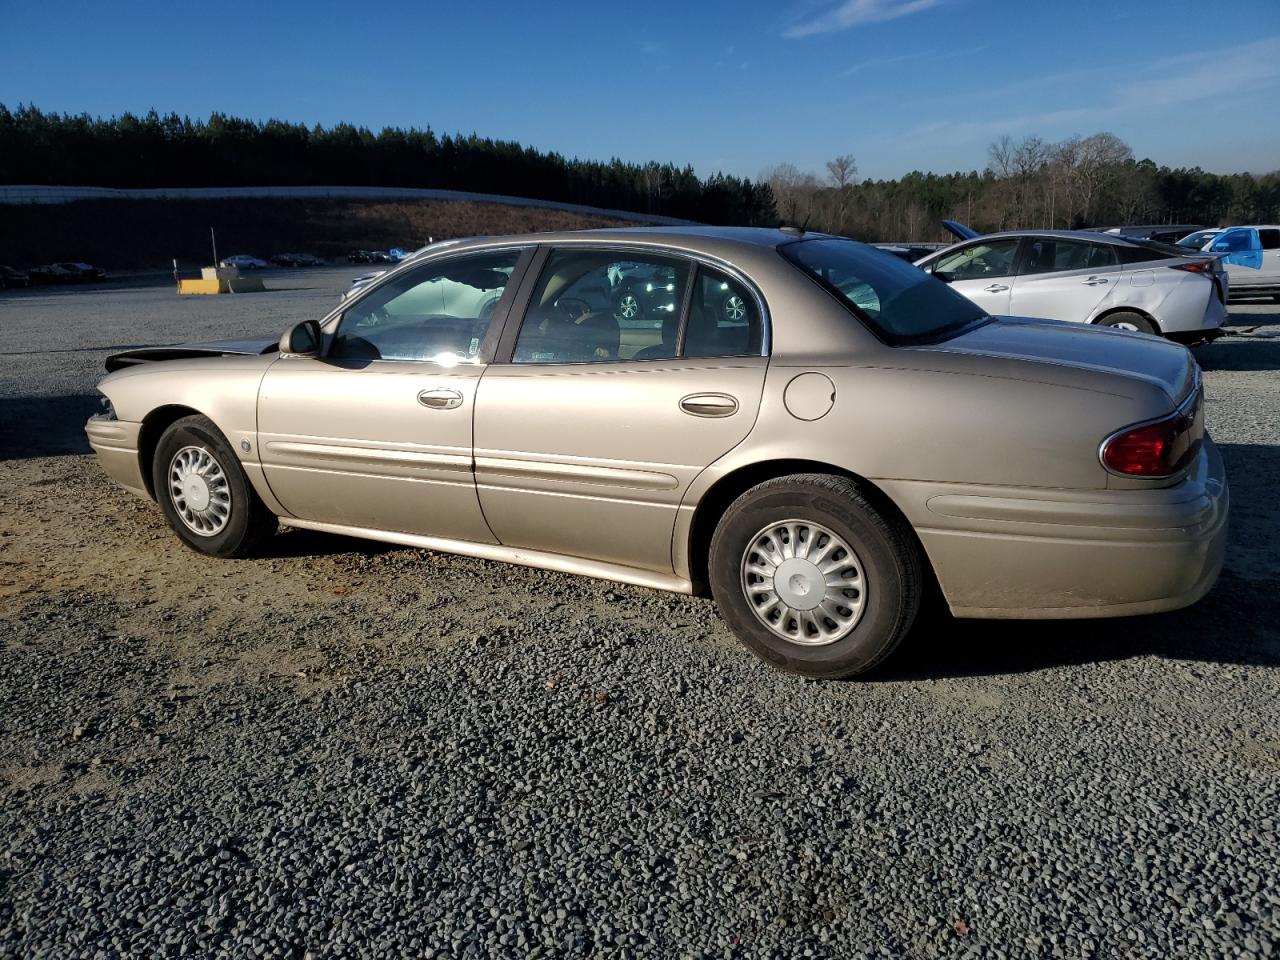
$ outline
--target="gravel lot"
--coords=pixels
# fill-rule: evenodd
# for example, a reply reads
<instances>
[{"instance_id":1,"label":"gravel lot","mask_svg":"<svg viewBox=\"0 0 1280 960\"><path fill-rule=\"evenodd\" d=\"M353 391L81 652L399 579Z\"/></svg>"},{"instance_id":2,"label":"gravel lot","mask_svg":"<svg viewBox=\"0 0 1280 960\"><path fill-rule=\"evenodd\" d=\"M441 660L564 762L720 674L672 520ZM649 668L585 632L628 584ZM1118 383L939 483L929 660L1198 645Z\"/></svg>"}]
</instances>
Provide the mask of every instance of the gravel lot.
<instances>
[{"instance_id":1,"label":"gravel lot","mask_svg":"<svg viewBox=\"0 0 1280 960\"><path fill-rule=\"evenodd\" d=\"M450 957L455 956L1275 957L1280 948L1280 508L1280 306L1233 306L1233 335L1197 353L1206 370L1209 426L1224 450L1233 488L1232 542L1221 583L1200 605L1175 615L1086 623L933 622L872 682L808 683L770 671L739 648L708 602L571 577L300 532L283 533L269 559L210 561L181 547L155 508L108 484L86 453L81 429L106 352L124 346L275 332L326 309L358 268L269 275L267 294L179 300L167 286L0 293L0 956Z\"/></svg>"}]
</instances>

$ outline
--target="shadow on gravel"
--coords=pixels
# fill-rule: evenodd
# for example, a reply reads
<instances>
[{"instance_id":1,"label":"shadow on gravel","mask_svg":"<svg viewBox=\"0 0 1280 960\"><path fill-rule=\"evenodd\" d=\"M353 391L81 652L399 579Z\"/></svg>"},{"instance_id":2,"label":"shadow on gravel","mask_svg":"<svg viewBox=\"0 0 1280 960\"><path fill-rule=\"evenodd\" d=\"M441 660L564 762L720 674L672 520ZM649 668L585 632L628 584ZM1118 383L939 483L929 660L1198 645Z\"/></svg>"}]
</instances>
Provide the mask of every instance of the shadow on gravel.
<instances>
[{"instance_id":1,"label":"shadow on gravel","mask_svg":"<svg viewBox=\"0 0 1280 960\"><path fill-rule=\"evenodd\" d=\"M5 415L0 419L0 460L8 460L74 454L86 454L91 452L83 430L85 421L100 409L97 395L75 395L55 397L29 397L7 398L0 400Z\"/></svg>"},{"instance_id":2,"label":"shadow on gravel","mask_svg":"<svg viewBox=\"0 0 1280 960\"><path fill-rule=\"evenodd\" d=\"M1204 371L1226 370L1247 371L1261 371L1280 370L1280 337L1243 337L1239 339L1222 339L1194 351L1196 359Z\"/></svg>"},{"instance_id":3,"label":"shadow on gravel","mask_svg":"<svg viewBox=\"0 0 1280 960\"><path fill-rule=\"evenodd\" d=\"M265 552L266 558L281 559L329 556L349 553L373 556L393 551L411 549L400 545L307 530L285 528L273 538Z\"/></svg>"}]
</instances>

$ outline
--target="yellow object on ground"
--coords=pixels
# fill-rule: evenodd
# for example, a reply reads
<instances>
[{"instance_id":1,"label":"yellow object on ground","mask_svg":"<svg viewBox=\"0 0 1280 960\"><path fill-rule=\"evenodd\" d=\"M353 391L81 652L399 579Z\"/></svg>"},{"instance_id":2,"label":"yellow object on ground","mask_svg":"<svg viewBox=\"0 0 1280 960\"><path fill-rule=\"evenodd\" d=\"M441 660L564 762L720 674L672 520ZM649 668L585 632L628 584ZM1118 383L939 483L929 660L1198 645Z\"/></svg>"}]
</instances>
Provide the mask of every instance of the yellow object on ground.
<instances>
[{"instance_id":1,"label":"yellow object on ground","mask_svg":"<svg viewBox=\"0 0 1280 960\"><path fill-rule=\"evenodd\" d=\"M178 292L182 295L211 295L225 293L234 293L257 292L266 290L261 278L241 276L234 268L202 267L202 279L179 280Z\"/></svg>"}]
</instances>

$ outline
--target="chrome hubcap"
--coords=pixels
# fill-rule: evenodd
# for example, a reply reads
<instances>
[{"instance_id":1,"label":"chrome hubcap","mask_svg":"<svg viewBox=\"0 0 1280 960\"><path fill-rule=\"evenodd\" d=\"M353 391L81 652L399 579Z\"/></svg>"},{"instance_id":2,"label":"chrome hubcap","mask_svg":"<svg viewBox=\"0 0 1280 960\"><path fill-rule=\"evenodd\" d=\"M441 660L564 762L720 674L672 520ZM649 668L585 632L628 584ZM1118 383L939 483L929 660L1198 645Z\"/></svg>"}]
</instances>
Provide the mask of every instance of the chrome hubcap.
<instances>
[{"instance_id":1,"label":"chrome hubcap","mask_svg":"<svg viewBox=\"0 0 1280 960\"><path fill-rule=\"evenodd\" d=\"M622 319L632 319L639 313L639 304L637 299L631 295L624 295L619 302L619 314Z\"/></svg>"},{"instance_id":2,"label":"chrome hubcap","mask_svg":"<svg viewBox=\"0 0 1280 960\"><path fill-rule=\"evenodd\" d=\"M725 302L724 311L727 318L733 321L740 321L745 317L746 309L744 302L740 297L733 295L728 298Z\"/></svg>"},{"instance_id":3,"label":"chrome hubcap","mask_svg":"<svg viewBox=\"0 0 1280 960\"><path fill-rule=\"evenodd\" d=\"M1138 328L1135 324L1127 322L1120 322L1113 325L1115 329L1125 330L1127 331L1138 332Z\"/></svg>"},{"instance_id":4,"label":"chrome hubcap","mask_svg":"<svg viewBox=\"0 0 1280 960\"><path fill-rule=\"evenodd\" d=\"M169 465L169 489L171 500L178 515L189 529L201 536L212 536L224 529L230 517L231 497L228 479L221 465L205 448L188 445L176 452Z\"/></svg>"},{"instance_id":5,"label":"chrome hubcap","mask_svg":"<svg viewBox=\"0 0 1280 960\"><path fill-rule=\"evenodd\" d=\"M755 615L772 633L792 643L815 646L833 643L847 635L857 625L865 607L866 577L856 554L844 540L820 524L799 520L787 520L764 527L751 540L743 555L741 574L743 591Z\"/></svg>"}]
</instances>

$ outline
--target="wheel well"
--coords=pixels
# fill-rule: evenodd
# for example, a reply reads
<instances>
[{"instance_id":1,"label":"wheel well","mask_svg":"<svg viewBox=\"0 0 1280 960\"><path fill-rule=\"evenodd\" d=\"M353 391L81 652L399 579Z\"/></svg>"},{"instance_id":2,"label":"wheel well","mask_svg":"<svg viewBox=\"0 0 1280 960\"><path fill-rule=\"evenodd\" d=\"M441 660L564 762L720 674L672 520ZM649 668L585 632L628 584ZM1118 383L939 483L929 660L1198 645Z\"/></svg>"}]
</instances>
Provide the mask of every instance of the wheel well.
<instances>
[{"instance_id":1,"label":"wheel well","mask_svg":"<svg viewBox=\"0 0 1280 960\"><path fill-rule=\"evenodd\" d=\"M1160 326L1156 319L1146 311L1136 307L1128 306L1118 306L1105 311L1093 319L1092 323L1096 325L1106 318L1119 313L1131 313L1139 315L1148 321L1153 327L1158 335L1162 333Z\"/></svg>"},{"instance_id":2,"label":"wheel well","mask_svg":"<svg viewBox=\"0 0 1280 960\"><path fill-rule=\"evenodd\" d=\"M160 437L171 424L187 416L199 415L199 411L181 405L168 405L157 408L144 417L139 435L138 448L139 463L146 488L154 500L156 496L154 488L152 472L152 463Z\"/></svg>"},{"instance_id":3,"label":"wheel well","mask_svg":"<svg viewBox=\"0 0 1280 960\"><path fill-rule=\"evenodd\" d=\"M842 476L854 481L878 510L902 523L919 550L922 562L932 576L931 564L911 526L895 503L870 481L848 470L818 461L787 459L761 462L742 467L717 481L699 501L691 528L688 558L691 579L698 595L707 595L709 581L707 568L711 541L719 521L731 504L749 489L768 480L793 474L818 473Z\"/></svg>"}]
</instances>

